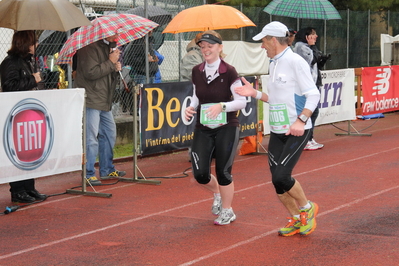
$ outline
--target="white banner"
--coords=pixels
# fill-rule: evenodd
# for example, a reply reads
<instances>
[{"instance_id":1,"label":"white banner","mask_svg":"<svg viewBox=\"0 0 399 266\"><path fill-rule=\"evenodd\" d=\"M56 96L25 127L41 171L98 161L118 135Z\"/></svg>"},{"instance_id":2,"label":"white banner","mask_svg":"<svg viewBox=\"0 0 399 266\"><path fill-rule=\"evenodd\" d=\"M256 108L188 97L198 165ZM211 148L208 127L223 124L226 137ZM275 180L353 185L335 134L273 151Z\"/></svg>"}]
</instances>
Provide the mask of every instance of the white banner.
<instances>
[{"instance_id":1,"label":"white banner","mask_svg":"<svg viewBox=\"0 0 399 266\"><path fill-rule=\"evenodd\" d=\"M0 92L0 105L2 109L0 116L0 135L1 139L0 158L0 183L4 183L74 171L82 169L82 126L85 89L66 89L62 90L27 91L23 92Z\"/></svg>"},{"instance_id":2,"label":"white banner","mask_svg":"<svg viewBox=\"0 0 399 266\"><path fill-rule=\"evenodd\" d=\"M355 76L354 69L339 69L337 70L331 70L321 71L323 86L321 89L321 97L319 107L319 115L316 121L316 125L332 123L356 119L356 113L355 106L356 100L354 92L354 82ZM269 134L270 130L268 123L269 115L268 104L264 102L263 109L264 134ZM268 75L261 76L262 82L262 87L264 92L267 93L266 83L267 85Z\"/></svg>"},{"instance_id":3,"label":"white banner","mask_svg":"<svg viewBox=\"0 0 399 266\"><path fill-rule=\"evenodd\" d=\"M318 125L332 123L343 121L353 120L356 119L356 112L355 107L356 99L354 91L355 89L355 82L354 84L355 76L354 69L339 69L335 70L331 70L321 71L322 81L321 95L319 107L319 114L315 124Z\"/></svg>"}]
</instances>

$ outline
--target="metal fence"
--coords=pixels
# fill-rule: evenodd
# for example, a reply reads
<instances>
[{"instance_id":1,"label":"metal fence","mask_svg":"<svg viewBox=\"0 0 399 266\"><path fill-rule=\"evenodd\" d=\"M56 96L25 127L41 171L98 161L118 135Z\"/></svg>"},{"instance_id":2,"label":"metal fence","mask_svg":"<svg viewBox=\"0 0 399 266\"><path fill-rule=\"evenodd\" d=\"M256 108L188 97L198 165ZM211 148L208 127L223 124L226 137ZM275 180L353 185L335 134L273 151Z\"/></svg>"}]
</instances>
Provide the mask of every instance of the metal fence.
<instances>
[{"instance_id":1,"label":"metal fence","mask_svg":"<svg viewBox=\"0 0 399 266\"><path fill-rule=\"evenodd\" d=\"M271 16L263 11L263 7L249 7L235 6L245 14L258 26L239 29L219 30L225 41L240 41L253 42L252 37L260 31L264 25L271 21L276 20L280 21L291 28L298 29L310 26L315 28L319 37L316 45L326 54L331 53L331 60L327 62L325 69L331 69L352 68L370 66L377 66L381 64L381 51L380 34L387 34L394 36L399 33L399 13L395 12L345 11L338 11L343 19L327 21L299 19L275 16ZM157 6L170 13L172 17L184 9L204 4L203 0L79 0L71 0L91 19L112 12L124 13L138 6ZM162 30L166 27L167 21L161 22L159 27L153 32L153 45L162 55L165 59L159 67L162 78L160 82L174 82L179 80L180 59L184 56L186 45L198 32L192 32L175 34L162 34ZM49 82L53 81L48 87L54 87L60 75L67 77L64 72L68 70L54 65L54 54L60 49L66 38L66 33L56 33L45 31L38 31L38 35L41 45L38 55L40 56L42 69L48 76ZM131 95L125 93L121 85L116 92L114 116L125 116L131 114ZM10 46L13 30L0 28L0 61L4 58ZM124 65L123 74L131 86L135 80L130 69L138 68L127 59ZM69 80L69 84L61 83L61 87L73 86Z\"/></svg>"}]
</instances>

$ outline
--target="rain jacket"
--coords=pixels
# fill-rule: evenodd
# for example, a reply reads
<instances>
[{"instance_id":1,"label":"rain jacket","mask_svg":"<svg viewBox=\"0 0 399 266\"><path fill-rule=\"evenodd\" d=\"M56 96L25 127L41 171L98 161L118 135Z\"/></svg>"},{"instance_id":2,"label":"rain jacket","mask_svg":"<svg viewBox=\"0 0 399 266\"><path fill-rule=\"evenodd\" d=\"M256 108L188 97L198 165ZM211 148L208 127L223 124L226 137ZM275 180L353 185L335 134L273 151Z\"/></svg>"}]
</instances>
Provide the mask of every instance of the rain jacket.
<instances>
[{"instance_id":1,"label":"rain jacket","mask_svg":"<svg viewBox=\"0 0 399 266\"><path fill-rule=\"evenodd\" d=\"M191 81L193 67L203 62L204 61L201 50L194 40L193 40L188 44L186 49L187 53L181 60L181 73L182 81Z\"/></svg>"},{"instance_id":2,"label":"rain jacket","mask_svg":"<svg viewBox=\"0 0 399 266\"><path fill-rule=\"evenodd\" d=\"M75 84L77 88L85 88L87 96L86 99L86 107L103 111L110 111L112 107L112 104L117 82L118 73L113 62L109 60L110 46L102 40L100 40L78 50L77 55L77 64Z\"/></svg>"},{"instance_id":3,"label":"rain jacket","mask_svg":"<svg viewBox=\"0 0 399 266\"><path fill-rule=\"evenodd\" d=\"M300 41L299 41L295 43L293 50L293 51L301 56L309 64L313 80L318 87L321 84L317 84L318 77L319 73L319 70L316 63L313 51L312 50L308 44Z\"/></svg>"}]
</instances>

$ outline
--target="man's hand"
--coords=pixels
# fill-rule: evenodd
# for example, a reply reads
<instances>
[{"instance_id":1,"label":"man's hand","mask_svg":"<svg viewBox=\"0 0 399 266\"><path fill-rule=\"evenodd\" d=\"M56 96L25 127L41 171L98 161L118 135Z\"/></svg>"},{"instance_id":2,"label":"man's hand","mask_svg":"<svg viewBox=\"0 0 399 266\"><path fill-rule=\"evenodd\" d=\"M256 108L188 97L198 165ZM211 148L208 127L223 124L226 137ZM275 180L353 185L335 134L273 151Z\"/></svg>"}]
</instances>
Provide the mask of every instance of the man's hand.
<instances>
[{"instance_id":1,"label":"man's hand","mask_svg":"<svg viewBox=\"0 0 399 266\"><path fill-rule=\"evenodd\" d=\"M122 66L120 62L117 62L115 65L116 71L121 71L122 70Z\"/></svg>"},{"instance_id":2,"label":"man's hand","mask_svg":"<svg viewBox=\"0 0 399 266\"><path fill-rule=\"evenodd\" d=\"M240 95L243 96L250 96L255 98L256 96L257 91L253 88L251 84L243 77L241 78L242 82L243 80L244 86L239 87L235 88L235 92Z\"/></svg>"},{"instance_id":3,"label":"man's hand","mask_svg":"<svg viewBox=\"0 0 399 266\"><path fill-rule=\"evenodd\" d=\"M112 51L111 52L109 55L109 60L115 64L118 62L120 55L120 50L118 49L116 49Z\"/></svg>"},{"instance_id":4,"label":"man's hand","mask_svg":"<svg viewBox=\"0 0 399 266\"><path fill-rule=\"evenodd\" d=\"M288 131L287 131L285 135L301 136L305 133L304 132L305 123L297 119L290 127Z\"/></svg>"}]
</instances>

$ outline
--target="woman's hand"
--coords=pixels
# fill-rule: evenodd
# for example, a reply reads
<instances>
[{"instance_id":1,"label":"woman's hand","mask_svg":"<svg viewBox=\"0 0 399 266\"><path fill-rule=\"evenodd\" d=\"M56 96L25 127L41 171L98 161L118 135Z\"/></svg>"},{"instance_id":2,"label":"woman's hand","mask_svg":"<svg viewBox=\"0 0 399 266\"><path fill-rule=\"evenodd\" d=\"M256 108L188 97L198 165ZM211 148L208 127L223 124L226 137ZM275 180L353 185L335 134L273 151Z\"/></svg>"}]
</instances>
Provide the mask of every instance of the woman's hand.
<instances>
[{"instance_id":1,"label":"woman's hand","mask_svg":"<svg viewBox=\"0 0 399 266\"><path fill-rule=\"evenodd\" d=\"M222 105L218 103L216 103L208 108L205 112L205 113L207 116L209 118L213 120L216 119L218 115L222 112Z\"/></svg>"},{"instance_id":2,"label":"woman's hand","mask_svg":"<svg viewBox=\"0 0 399 266\"><path fill-rule=\"evenodd\" d=\"M190 121L192 117L193 117L196 112L194 108L194 107L189 106L189 108L188 106L185 110L185 119L188 121Z\"/></svg>"},{"instance_id":3,"label":"woman's hand","mask_svg":"<svg viewBox=\"0 0 399 266\"><path fill-rule=\"evenodd\" d=\"M36 83L39 83L42 79L40 73L41 72L37 72L32 74L34 76Z\"/></svg>"}]
</instances>

